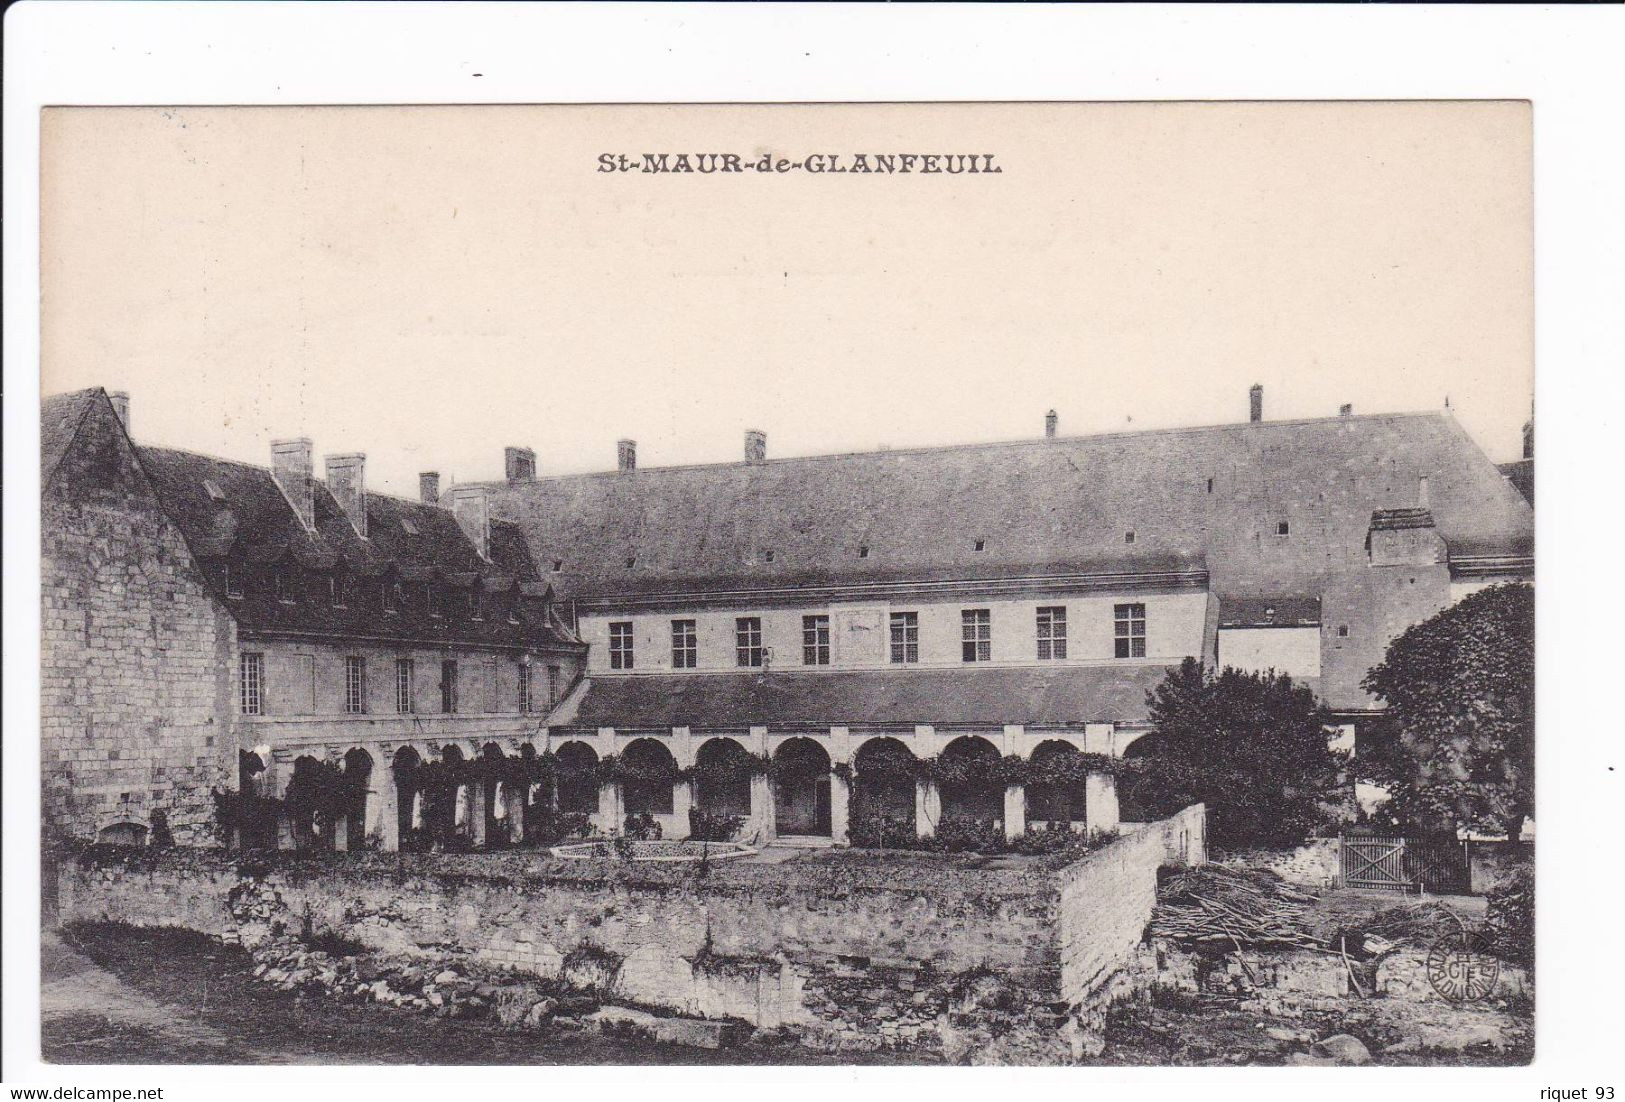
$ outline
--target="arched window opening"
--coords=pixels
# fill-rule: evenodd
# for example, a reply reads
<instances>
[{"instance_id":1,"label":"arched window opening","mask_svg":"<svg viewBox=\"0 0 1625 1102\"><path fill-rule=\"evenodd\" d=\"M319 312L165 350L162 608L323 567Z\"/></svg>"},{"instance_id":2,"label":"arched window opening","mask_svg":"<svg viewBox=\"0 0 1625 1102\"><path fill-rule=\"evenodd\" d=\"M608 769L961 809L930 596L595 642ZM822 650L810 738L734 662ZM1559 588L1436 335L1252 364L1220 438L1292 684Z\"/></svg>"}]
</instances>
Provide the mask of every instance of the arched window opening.
<instances>
[{"instance_id":1,"label":"arched window opening","mask_svg":"<svg viewBox=\"0 0 1625 1102\"><path fill-rule=\"evenodd\" d=\"M939 785L943 818L988 823L1002 822L1004 817L1004 785L998 776L999 753L992 743L980 736L963 736L950 742L941 755L942 774Z\"/></svg>"},{"instance_id":2,"label":"arched window opening","mask_svg":"<svg viewBox=\"0 0 1625 1102\"><path fill-rule=\"evenodd\" d=\"M751 809L752 760L749 753L734 739L719 736L702 744L696 756L696 797L699 808L710 815L748 817Z\"/></svg>"},{"instance_id":3,"label":"arched window opening","mask_svg":"<svg viewBox=\"0 0 1625 1102\"><path fill-rule=\"evenodd\" d=\"M1082 823L1086 821L1086 781L1078 765L1082 754L1073 744L1059 740L1048 740L1038 744L1031 757L1034 776L1052 778L1033 781L1026 786L1026 816L1029 824L1061 824Z\"/></svg>"},{"instance_id":4,"label":"arched window opening","mask_svg":"<svg viewBox=\"0 0 1625 1102\"><path fill-rule=\"evenodd\" d=\"M623 768L623 800L627 814L669 815L673 813L673 784L677 773L675 760L665 745L653 739L636 739L626 747L621 757Z\"/></svg>"}]
</instances>

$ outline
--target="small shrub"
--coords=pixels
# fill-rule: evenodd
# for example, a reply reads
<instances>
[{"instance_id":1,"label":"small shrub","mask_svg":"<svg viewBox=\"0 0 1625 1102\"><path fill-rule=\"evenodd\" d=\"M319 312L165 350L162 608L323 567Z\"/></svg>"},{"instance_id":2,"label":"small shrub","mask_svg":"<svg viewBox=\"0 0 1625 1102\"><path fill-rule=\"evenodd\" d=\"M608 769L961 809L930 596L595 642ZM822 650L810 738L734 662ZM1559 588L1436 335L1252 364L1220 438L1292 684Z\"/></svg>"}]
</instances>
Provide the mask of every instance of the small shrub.
<instances>
[{"instance_id":1,"label":"small shrub","mask_svg":"<svg viewBox=\"0 0 1625 1102\"><path fill-rule=\"evenodd\" d=\"M994 821L945 818L939 822L930 848L950 853L973 852L984 854L1006 853L1009 849L1001 826Z\"/></svg>"},{"instance_id":2,"label":"small shrub","mask_svg":"<svg viewBox=\"0 0 1625 1102\"><path fill-rule=\"evenodd\" d=\"M1513 963L1529 967L1534 963L1535 916L1534 879L1532 870L1524 868L1488 893L1487 900L1485 931L1497 955Z\"/></svg>"},{"instance_id":3,"label":"small shrub","mask_svg":"<svg viewBox=\"0 0 1625 1102\"><path fill-rule=\"evenodd\" d=\"M744 820L742 816L707 812L699 808L690 808L689 813L690 838L699 841L724 842L731 841L742 827Z\"/></svg>"},{"instance_id":4,"label":"small shrub","mask_svg":"<svg viewBox=\"0 0 1625 1102\"><path fill-rule=\"evenodd\" d=\"M1041 828L1029 826L1025 832L1012 842L1010 848L1016 852L1027 855L1050 855L1078 849L1088 850L1088 841L1085 835L1072 829L1069 823L1052 822Z\"/></svg>"},{"instance_id":5,"label":"small shrub","mask_svg":"<svg viewBox=\"0 0 1625 1102\"><path fill-rule=\"evenodd\" d=\"M661 825L652 814L645 813L636 813L625 816L625 836L635 841L659 840L663 833Z\"/></svg>"},{"instance_id":6,"label":"small shrub","mask_svg":"<svg viewBox=\"0 0 1625 1102\"><path fill-rule=\"evenodd\" d=\"M896 849L917 849L921 848L914 821L910 819L876 812L858 814L852 818L849 824L849 835L853 846L867 848Z\"/></svg>"}]
</instances>

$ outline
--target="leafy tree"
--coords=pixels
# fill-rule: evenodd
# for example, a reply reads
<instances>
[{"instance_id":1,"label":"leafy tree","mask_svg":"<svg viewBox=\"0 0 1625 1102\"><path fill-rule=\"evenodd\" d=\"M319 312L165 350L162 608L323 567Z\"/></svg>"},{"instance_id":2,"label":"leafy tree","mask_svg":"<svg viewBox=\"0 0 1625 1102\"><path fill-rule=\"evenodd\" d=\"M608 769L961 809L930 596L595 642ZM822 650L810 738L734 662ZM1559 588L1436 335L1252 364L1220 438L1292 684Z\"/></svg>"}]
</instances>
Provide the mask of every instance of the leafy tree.
<instances>
[{"instance_id":1,"label":"leafy tree","mask_svg":"<svg viewBox=\"0 0 1625 1102\"><path fill-rule=\"evenodd\" d=\"M1133 745L1134 767L1118 779L1124 800L1143 814L1163 816L1199 800L1207 805L1209 837L1218 845L1295 844L1329 819L1327 802L1337 796L1343 754L1329 749L1329 715L1308 687L1276 672L1250 673L1228 668L1216 673L1188 657L1146 697L1154 730Z\"/></svg>"},{"instance_id":2,"label":"leafy tree","mask_svg":"<svg viewBox=\"0 0 1625 1102\"><path fill-rule=\"evenodd\" d=\"M1517 835L1525 817L1533 812L1534 742L1534 593L1528 584L1512 583L1485 588L1405 631L1389 645L1383 661L1364 678L1363 687L1386 702L1386 721L1361 745L1357 764L1361 778L1385 786L1393 799L1389 807L1396 821L1412 829L1451 830L1462 827Z\"/></svg>"}]
</instances>

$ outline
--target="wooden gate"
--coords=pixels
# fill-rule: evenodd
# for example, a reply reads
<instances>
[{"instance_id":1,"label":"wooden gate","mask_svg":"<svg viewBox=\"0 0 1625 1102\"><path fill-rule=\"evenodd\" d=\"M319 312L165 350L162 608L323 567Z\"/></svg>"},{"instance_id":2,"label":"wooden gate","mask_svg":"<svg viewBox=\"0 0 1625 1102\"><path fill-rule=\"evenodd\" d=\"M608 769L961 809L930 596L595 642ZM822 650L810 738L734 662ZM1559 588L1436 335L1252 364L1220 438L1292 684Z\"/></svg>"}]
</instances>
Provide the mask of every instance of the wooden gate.
<instances>
[{"instance_id":1,"label":"wooden gate","mask_svg":"<svg viewBox=\"0 0 1625 1102\"><path fill-rule=\"evenodd\" d=\"M1466 856L1461 843L1448 839L1436 841L1377 835L1343 835L1341 850L1341 882L1349 887L1408 892L1424 891L1442 894L1460 894L1470 890Z\"/></svg>"}]
</instances>

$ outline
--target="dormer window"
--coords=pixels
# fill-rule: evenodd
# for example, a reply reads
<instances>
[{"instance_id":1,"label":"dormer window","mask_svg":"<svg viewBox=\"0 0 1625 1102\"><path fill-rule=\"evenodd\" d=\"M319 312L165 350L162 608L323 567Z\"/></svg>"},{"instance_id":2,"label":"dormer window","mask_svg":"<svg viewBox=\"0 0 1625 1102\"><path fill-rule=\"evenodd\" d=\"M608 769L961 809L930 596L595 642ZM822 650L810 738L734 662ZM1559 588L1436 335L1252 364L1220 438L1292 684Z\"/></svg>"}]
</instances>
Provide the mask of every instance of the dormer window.
<instances>
[{"instance_id":1,"label":"dormer window","mask_svg":"<svg viewBox=\"0 0 1625 1102\"><path fill-rule=\"evenodd\" d=\"M625 566L628 570L634 568L636 560L636 556L628 556L625 561Z\"/></svg>"},{"instance_id":2,"label":"dormer window","mask_svg":"<svg viewBox=\"0 0 1625 1102\"><path fill-rule=\"evenodd\" d=\"M867 558L869 554L869 549L867 545L861 545L858 550L858 558Z\"/></svg>"},{"instance_id":3,"label":"dormer window","mask_svg":"<svg viewBox=\"0 0 1625 1102\"><path fill-rule=\"evenodd\" d=\"M1213 493L1214 481L1212 477L1206 478L1206 493L1211 494Z\"/></svg>"},{"instance_id":4,"label":"dormer window","mask_svg":"<svg viewBox=\"0 0 1625 1102\"><path fill-rule=\"evenodd\" d=\"M204 479L202 484L206 492L211 499L215 501L225 501L225 495L223 490L219 483L212 479Z\"/></svg>"},{"instance_id":5,"label":"dormer window","mask_svg":"<svg viewBox=\"0 0 1625 1102\"><path fill-rule=\"evenodd\" d=\"M335 575L330 574L326 576L326 581L328 592L329 604L334 607L340 607L342 603L339 581Z\"/></svg>"},{"instance_id":6,"label":"dormer window","mask_svg":"<svg viewBox=\"0 0 1625 1102\"><path fill-rule=\"evenodd\" d=\"M433 618L442 618L444 609L443 590L431 584L426 586L426 594L429 616Z\"/></svg>"},{"instance_id":7,"label":"dormer window","mask_svg":"<svg viewBox=\"0 0 1625 1102\"><path fill-rule=\"evenodd\" d=\"M240 574L233 570L230 563L223 563L222 572L225 591L228 598L241 599L243 594Z\"/></svg>"},{"instance_id":8,"label":"dormer window","mask_svg":"<svg viewBox=\"0 0 1625 1102\"><path fill-rule=\"evenodd\" d=\"M419 531L413 520L407 517L402 517L400 522L403 530L406 534L414 536L418 535Z\"/></svg>"},{"instance_id":9,"label":"dormer window","mask_svg":"<svg viewBox=\"0 0 1625 1102\"><path fill-rule=\"evenodd\" d=\"M1289 533L1289 521L1282 520L1277 522L1275 531L1277 536L1287 536Z\"/></svg>"},{"instance_id":10,"label":"dormer window","mask_svg":"<svg viewBox=\"0 0 1625 1102\"><path fill-rule=\"evenodd\" d=\"M552 563L552 572L557 573L562 571L562 560L555 558Z\"/></svg>"},{"instance_id":11,"label":"dormer window","mask_svg":"<svg viewBox=\"0 0 1625 1102\"><path fill-rule=\"evenodd\" d=\"M985 540L981 539L974 540L974 551L979 553L985 551Z\"/></svg>"},{"instance_id":12,"label":"dormer window","mask_svg":"<svg viewBox=\"0 0 1625 1102\"><path fill-rule=\"evenodd\" d=\"M287 570L278 568L273 574L273 587L276 599L281 602L291 604L295 601L292 580Z\"/></svg>"},{"instance_id":13,"label":"dormer window","mask_svg":"<svg viewBox=\"0 0 1625 1102\"><path fill-rule=\"evenodd\" d=\"M479 599L479 593L476 582L475 587L471 587L466 593L466 610L468 618L472 620L483 620Z\"/></svg>"},{"instance_id":14,"label":"dormer window","mask_svg":"<svg viewBox=\"0 0 1625 1102\"><path fill-rule=\"evenodd\" d=\"M403 597L403 588L400 580L394 580L387 583L383 589L383 606L386 613L398 613Z\"/></svg>"},{"instance_id":15,"label":"dormer window","mask_svg":"<svg viewBox=\"0 0 1625 1102\"><path fill-rule=\"evenodd\" d=\"M765 550L765 561L770 563L774 561L775 553L772 549Z\"/></svg>"},{"instance_id":16,"label":"dormer window","mask_svg":"<svg viewBox=\"0 0 1625 1102\"><path fill-rule=\"evenodd\" d=\"M1124 541L1125 545L1133 545L1136 541L1136 534L1134 530L1126 530L1124 534Z\"/></svg>"}]
</instances>

